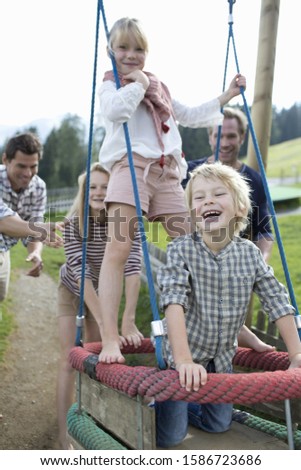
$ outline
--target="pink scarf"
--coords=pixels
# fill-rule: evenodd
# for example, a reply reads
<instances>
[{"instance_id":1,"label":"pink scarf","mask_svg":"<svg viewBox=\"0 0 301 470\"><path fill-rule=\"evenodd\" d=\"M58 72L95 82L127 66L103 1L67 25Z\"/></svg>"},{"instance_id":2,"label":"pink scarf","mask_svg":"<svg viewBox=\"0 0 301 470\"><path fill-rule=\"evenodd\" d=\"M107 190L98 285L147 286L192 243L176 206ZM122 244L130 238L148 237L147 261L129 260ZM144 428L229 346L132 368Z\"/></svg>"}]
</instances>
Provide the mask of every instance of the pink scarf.
<instances>
[{"instance_id":1,"label":"pink scarf","mask_svg":"<svg viewBox=\"0 0 301 470\"><path fill-rule=\"evenodd\" d=\"M168 89L164 83L160 82L156 76L148 72L144 72L148 77L150 81L150 84L142 101L147 107L152 116L161 150L164 152L164 146L162 138L162 132L166 133L169 131L169 127L165 123L173 114L171 97ZM110 80L115 82L113 71L106 71L103 81ZM122 79L119 80L122 84Z\"/></svg>"}]
</instances>

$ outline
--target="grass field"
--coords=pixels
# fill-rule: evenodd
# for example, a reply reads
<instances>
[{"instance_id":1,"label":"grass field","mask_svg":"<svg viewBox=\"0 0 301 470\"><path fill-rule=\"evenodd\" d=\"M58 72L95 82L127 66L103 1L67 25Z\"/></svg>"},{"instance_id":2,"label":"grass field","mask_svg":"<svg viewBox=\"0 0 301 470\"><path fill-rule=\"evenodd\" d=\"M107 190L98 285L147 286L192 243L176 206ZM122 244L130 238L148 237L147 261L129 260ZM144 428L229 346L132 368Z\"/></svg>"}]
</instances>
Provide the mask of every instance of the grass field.
<instances>
[{"instance_id":1,"label":"grass field","mask_svg":"<svg viewBox=\"0 0 301 470\"><path fill-rule=\"evenodd\" d=\"M275 145L269 147L267 162L266 174L268 178L280 178L293 177L298 185L301 181L301 138L297 138L289 141L283 142L279 144Z\"/></svg>"}]
</instances>

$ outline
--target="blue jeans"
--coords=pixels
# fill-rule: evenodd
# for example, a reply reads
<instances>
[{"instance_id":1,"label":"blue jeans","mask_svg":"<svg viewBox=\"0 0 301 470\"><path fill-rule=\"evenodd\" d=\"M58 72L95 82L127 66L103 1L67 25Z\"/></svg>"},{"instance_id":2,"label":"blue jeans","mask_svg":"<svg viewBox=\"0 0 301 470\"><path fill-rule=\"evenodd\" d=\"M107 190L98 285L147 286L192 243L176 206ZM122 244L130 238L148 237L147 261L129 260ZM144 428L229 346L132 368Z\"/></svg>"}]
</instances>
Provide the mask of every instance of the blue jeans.
<instances>
[{"instance_id":1,"label":"blue jeans","mask_svg":"<svg viewBox=\"0 0 301 470\"><path fill-rule=\"evenodd\" d=\"M156 419L156 445L163 448L175 446L181 442L186 436L188 428L188 423L207 432L216 433L227 431L231 427L233 404L205 404L191 403L183 401L177 401L167 400L167 401L155 403ZM207 367L207 372L215 372L214 362L211 360Z\"/></svg>"}]
</instances>

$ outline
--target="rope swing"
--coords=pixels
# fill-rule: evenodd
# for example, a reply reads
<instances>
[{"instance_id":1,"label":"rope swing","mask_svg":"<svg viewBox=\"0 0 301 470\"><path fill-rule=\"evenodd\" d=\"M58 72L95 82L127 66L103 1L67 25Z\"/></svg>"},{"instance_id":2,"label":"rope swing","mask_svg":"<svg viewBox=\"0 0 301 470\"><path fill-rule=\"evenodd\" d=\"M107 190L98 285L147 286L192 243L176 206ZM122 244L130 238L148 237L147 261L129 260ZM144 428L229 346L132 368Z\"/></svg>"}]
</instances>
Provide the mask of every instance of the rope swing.
<instances>
[{"instance_id":1,"label":"rope swing","mask_svg":"<svg viewBox=\"0 0 301 470\"><path fill-rule=\"evenodd\" d=\"M117 363L112 364L98 363L98 356L102 348L102 343L82 344L82 334L84 299L84 288L86 257L86 242L88 238L89 194L90 169L92 158L93 127L99 31L99 18L101 12L107 41L109 35L103 1L98 0L97 13L94 64L87 169L87 178L85 199L83 253L79 312L77 318L77 330L75 346L71 351L69 358L72 366L79 374L86 374L91 378L130 397L148 397L157 401L178 400L199 403L215 403L252 404L260 402L270 402L284 400L287 406L287 400L294 398L301 398L301 369L289 369L289 360L287 352L258 353L250 349L238 348L233 361L233 365L245 368L253 372L226 374L208 374L208 382L197 391L188 391L180 385L178 372L174 370L166 370L166 365L162 353L162 341L164 333L157 305L155 289L147 244L147 240L133 161L133 156L127 122L123 125L137 213L138 227L141 237L145 265L153 317L152 328L155 340L155 348L149 339L144 339L140 347L127 346L122 348L122 354L152 353L156 355L157 367L141 366L129 366ZM101 431L81 408L80 383L79 378L78 397L78 404L73 405L69 411L67 420L69 434L82 443L85 449L121 449L125 448ZM296 312L295 318L300 340L301 338L301 321L283 247L274 207L268 186L263 163L243 88L240 89L247 118L268 203L292 305ZM293 431L286 407L287 429L273 425L273 431L284 440L288 439L289 449L301 448L301 434ZM233 32L233 5L236 0L229 0L229 30L223 84L224 92L230 45L232 41L237 71L240 74ZM232 419L242 423L252 422L254 427L262 430L265 426L263 422L253 420L248 413L236 412ZM117 89L121 87L114 57L110 54ZM215 159L218 159L221 131L219 127ZM97 431L97 439L92 435Z\"/></svg>"}]
</instances>

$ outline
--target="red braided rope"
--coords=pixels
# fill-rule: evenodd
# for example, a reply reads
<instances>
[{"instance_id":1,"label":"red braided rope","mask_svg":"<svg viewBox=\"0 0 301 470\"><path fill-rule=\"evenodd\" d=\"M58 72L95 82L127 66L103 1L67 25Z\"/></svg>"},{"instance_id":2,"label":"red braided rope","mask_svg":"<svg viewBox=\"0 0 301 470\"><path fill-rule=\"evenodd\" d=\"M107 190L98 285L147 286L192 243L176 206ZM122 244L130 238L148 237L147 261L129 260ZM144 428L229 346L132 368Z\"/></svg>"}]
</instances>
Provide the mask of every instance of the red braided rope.
<instances>
[{"instance_id":1,"label":"red braided rope","mask_svg":"<svg viewBox=\"0 0 301 470\"><path fill-rule=\"evenodd\" d=\"M152 397L159 402L169 399L205 403L219 403L250 404L258 402L269 402L301 397L301 369L275 370L276 364L280 361L281 368L285 369L289 364L287 354L278 352L264 353L257 353L253 350L238 348L234 363L241 366L246 364L250 368L255 369L258 365L266 370L272 369L272 372L259 372L232 374L208 374L208 383L196 392L188 392L179 385L178 372L173 370L158 370L157 368L140 366L130 367L124 364L107 364L97 363L95 370L97 380L106 385L127 394L132 397L138 395ZM90 343L83 348L75 347L71 350L70 361L73 367L81 372L85 370L84 361L92 354L98 354L101 349L101 343ZM145 351L150 352L150 340L144 340L142 347L137 350L132 347L123 349L123 353L128 353Z\"/></svg>"},{"instance_id":2,"label":"red braided rope","mask_svg":"<svg viewBox=\"0 0 301 470\"><path fill-rule=\"evenodd\" d=\"M243 348L238 348L233 360L233 365L240 366L247 368L267 371L284 370L288 369L290 364L287 352L279 352L275 351L269 352L259 353L251 349Z\"/></svg>"}]
</instances>

